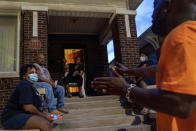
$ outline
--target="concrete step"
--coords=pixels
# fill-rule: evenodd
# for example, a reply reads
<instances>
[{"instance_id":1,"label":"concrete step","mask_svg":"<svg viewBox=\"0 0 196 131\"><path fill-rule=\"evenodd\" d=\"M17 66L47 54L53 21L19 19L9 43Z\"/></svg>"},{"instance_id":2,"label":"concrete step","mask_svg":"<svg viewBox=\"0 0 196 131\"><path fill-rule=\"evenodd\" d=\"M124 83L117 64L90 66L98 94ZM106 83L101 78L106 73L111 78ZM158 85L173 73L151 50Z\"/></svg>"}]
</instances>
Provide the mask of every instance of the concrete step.
<instances>
[{"instance_id":1,"label":"concrete step","mask_svg":"<svg viewBox=\"0 0 196 131\"><path fill-rule=\"evenodd\" d=\"M35 129L25 130L4 130L0 128L0 131L41 131L39 129Z\"/></svg>"},{"instance_id":2,"label":"concrete step","mask_svg":"<svg viewBox=\"0 0 196 131\"><path fill-rule=\"evenodd\" d=\"M143 125L131 126L124 125L112 126L96 127L89 128L85 128L71 129L64 129L58 130L54 129L53 131L101 131L99 130L104 131L117 131L121 130L132 131L151 131L151 129L150 125L149 125L141 124ZM37 129L32 129L30 130L16 130L19 131L41 131ZM0 131L17 131L15 130L6 130L0 129Z\"/></svg>"},{"instance_id":3,"label":"concrete step","mask_svg":"<svg viewBox=\"0 0 196 131\"><path fill-rule=\"evenodd\" d=\"M64 117L64 119L73 118L71 119L78 118L93 117L99 116L103 116L108 115L106 116L112 115L123 114L127 114L125 113L131 114L131 110L126 110L119 106L117 107L109 107L97 108L83 109L77 110L79 109L73 110L69 110L69 114L64 115L63 119Z\"/></svg>"},{"instance_id":4,"label":"concrete step","mask_svg":"<svg viewBox=\"0 0 196 131\"><path fill-rule=\"evenodd\" d=\"M93 97L81 98L75 97L69 98L65 98L65 108L69 108L69 114L65 114L63 118L64 119L54 121L54 126L53 131L106 131L118 131L122 130L131 131L150 131L151 127L148 125L144 125L140 123L144 121L144 116L142 115L127 115L128 113L131 114L131 110L130 109L126 109L126 110L121 107L121 104L118 96L95 96L97 97ZM25 130L28 131L40 131L38 130ZM134 125L138 125L139 126L134 126Z\"/></svg>"},{"instance_id":5,"label":"concrete step","mask_svg":"<svg viewBox=\"0 0 196 131\"><path fill-rule=\"evenodd\" d=\"M91 101L79 102L65 103L65 108L67 108L71 110L73 109L77 110L76 109L80 110L83 109L92 109L96 108L109 107L117 107L121 106L121 103L117 100L104 100L100 101L100 100L98 101Z\"/></svg>"},{"instance_id":6,"label":"concrete step","mask_svg":"<svg viewBox=\"0 0 196 131\"><path fill-rule=\"evenodd\" d=\"M71 97L71 98L66 97L65 100L66 103L79 102L86 102L95 101L110 100L115 100L119 99L119 96L107 95L105 96L95 96L91 97L93 96L84 98L75 97Z\"/></svg>"},{"instance_id":7,"label":"concrete step","mask_svg":"<svg viewBox=\"0 0 196 131\"><path fill-rule=\"evenodd\" d=\"M121 125L108 126L100 127L84 128L73 129L57 130L56 129L52 131L151 131L151 127L150 125L146 125L144 124L142 125L133 126Z\"/></svg>"},{"instance_id":8,"label":"concrete step","mask_svg":"<svg viewBox=\"0 0 196 131\"><path fill-rule=\"evenodd\" d=\"M54 129L58 129L59 130L64 129L68 129L85 128L97 127L104 126L123 125L121 124L126 125L128 126L133 124L137 124L144 120L144 117L142 116L128 116L124 114L125 115L119 114L121 115L115 115L103 116L89 117L73 119L66 119L58 120L54 121Z\"/></svg>"},{"instance_id":9,"label":"concrete step","mask_svg":"<svg viewBox=\"0 0 196 131\"><path fill-rule=\"evenodd\" d=\"M153 110L150 110L149 114L149 118L157 119L156 118L156 116L157 112Z\"/></svg>"}]
</instances>

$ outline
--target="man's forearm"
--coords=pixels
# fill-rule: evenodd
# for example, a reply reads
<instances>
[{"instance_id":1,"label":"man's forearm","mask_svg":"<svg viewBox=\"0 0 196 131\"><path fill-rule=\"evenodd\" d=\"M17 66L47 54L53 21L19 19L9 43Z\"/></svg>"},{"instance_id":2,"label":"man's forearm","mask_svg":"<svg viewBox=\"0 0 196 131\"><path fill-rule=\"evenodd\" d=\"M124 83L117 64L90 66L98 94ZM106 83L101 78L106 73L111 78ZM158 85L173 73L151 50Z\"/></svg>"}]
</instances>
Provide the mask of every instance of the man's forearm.
<instances>
[{"instance_id":1,"label":"man's forearm","mask_svg":"<svg viewBox=\"0 0 196 131\"><path fill-rule=\"evenodd\" d=\"M45 82L49 83L50 81L41 77L39 77L39 81L41 82Z\"/></svg>"},{"instance_id":2,"label":"man's forearm","mask_svg":"<svg viewBox=\"0 0 196 131\"><path fill-rule=\"evenodd\" d=\"M141 77L152 78L156 76L157 69L157 65L155 65L148 67L144 68L140 68L128 69L129 70L125 73L139 77Z\"/></svg>"},{"instance_id":3,"label":"man's forearm","mask_svg":"<svg viewBox=\"0 0 196 131\"><path fill-rule=\"evenodd\" d=\"M175 116L182 117L180 118L185 118L189 116L192 111L194 110L196 105L191 102L190 101L196 98L191 98L192 96L189 97L188 95L178 94L173 93L164 91L163 90L159 88L153 89L145 89L137 87L134 87L130 95L130 99L131 97L136 103L140 104L145 107L153 109L159 112L161 112Z\"/></svg>"}]
</instances>

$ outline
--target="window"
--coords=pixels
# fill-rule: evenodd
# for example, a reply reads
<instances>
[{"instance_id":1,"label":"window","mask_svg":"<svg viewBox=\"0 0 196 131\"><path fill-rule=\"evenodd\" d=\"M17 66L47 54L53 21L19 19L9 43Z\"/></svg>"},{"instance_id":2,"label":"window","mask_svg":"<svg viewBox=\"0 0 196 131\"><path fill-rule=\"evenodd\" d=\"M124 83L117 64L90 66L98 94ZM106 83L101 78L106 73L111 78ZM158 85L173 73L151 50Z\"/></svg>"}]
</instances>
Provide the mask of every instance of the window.
<instances>
[{"instance_id":1,"label":"window","mask_svg":"<svg viewBox=\"0 0 196 131\"><path fill-rule=\"evenodd\" d=\"M19 17L19 13L0 13L0 75L1 79L3 76L4 78L9 77L18 77L19 71L19 27L19 22L20 18Z\"/></svg>"},{"instance_id":2,"label":"window","mask_svg":"<svg viewBox=\"0 0 196 131\"><path fill-rule=\"evenodd\" d=\"M107 44L108 60L108 63L112 62L112 59L113 61L115 57L114 52L114 47L113 40L110 40Z\"/></svg>"}]
</instances>

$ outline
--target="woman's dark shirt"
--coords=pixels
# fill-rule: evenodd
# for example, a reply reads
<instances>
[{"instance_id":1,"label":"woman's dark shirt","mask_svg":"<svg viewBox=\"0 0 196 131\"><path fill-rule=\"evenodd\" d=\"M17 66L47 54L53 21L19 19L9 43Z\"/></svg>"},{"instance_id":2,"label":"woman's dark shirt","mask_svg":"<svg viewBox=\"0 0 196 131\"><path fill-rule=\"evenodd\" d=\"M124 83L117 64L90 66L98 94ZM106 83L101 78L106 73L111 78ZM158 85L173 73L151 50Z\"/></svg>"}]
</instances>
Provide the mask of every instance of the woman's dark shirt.
<instances>
[{"instance_id":1,"label":"woman's dark shirt","mask_svg":"<svg viewBox=\"0 0 196 131\"><path fill-rule=\"evenodd\" d=\"M23 80L19 82L19 83L16 87L11 96L7 104L2 113L2 121L6 121L7 120L13 116L19 113L26 113L30 114L30 113L25 111L23 107L24 104L31 104L35 106L39 111L42 111L43 109L43 103L42 99L40 95L36 89L36 88L32 86L32 84L28 81Z\"/></svg>"}]
</instances>

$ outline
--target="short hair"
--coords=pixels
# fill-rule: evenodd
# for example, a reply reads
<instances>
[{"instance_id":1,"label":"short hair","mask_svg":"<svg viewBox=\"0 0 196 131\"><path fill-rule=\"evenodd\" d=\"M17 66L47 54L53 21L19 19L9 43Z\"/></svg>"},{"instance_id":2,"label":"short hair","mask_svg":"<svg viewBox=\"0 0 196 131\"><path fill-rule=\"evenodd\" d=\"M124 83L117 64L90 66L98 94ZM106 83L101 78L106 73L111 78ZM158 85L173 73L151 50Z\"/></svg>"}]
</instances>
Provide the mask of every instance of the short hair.
<instances>
[{"instance_id":1,"label":"short hair","mask_svg":"<svg viewBox=\"0 0 196 131\"><path fill-rule=\"evenodd\" d=\"M20 80L21 80L25 79L23 77L27 72L28 68L32 69L33 68L37 69L36 68L33 64L27 64L23 66L22 66L20 70Z\"/></svg>"},{"instance_id":2,"label":"short hair","mask_svg":"<svg viewBox=\"0 0 196 131\"><path fill-rule=\"evenodd\" d=\"M35 58L36 61L41 55L45 57L44 54L40 54L42 53L38 54L37 54Z\"/></svg>"}]
</instances>

